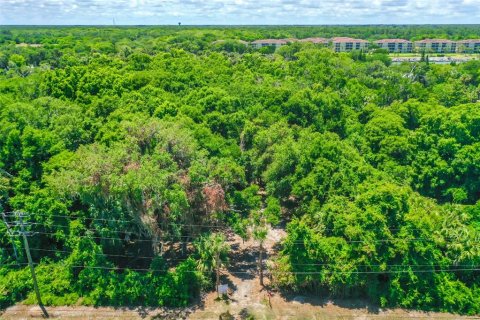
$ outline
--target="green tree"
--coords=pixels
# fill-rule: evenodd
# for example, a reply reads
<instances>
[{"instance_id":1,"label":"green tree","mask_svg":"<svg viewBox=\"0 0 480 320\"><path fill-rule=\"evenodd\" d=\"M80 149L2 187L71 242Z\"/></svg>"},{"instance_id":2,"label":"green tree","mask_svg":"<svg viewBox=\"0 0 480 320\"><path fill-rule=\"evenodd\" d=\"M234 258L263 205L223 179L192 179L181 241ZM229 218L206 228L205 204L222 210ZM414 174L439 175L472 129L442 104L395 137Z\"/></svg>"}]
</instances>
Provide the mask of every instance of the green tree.
<instances>
[{"instance_id":1,"label":"green tree","mask_svg":"<svg viewBox=\"0 0 480 320\"><path fill-rule=\"evenodd\" d=\"M218 233L210 233L212 234L200 238L195 244L198 257L197 267L199 271L206 273L215 273L215 287L219 298L220 296L219 290L220 282L220 272L222 267L226 267L228 264L228 254L230 250L230 246L226 242L225 235Z\"/></svg>"}]
</instances>

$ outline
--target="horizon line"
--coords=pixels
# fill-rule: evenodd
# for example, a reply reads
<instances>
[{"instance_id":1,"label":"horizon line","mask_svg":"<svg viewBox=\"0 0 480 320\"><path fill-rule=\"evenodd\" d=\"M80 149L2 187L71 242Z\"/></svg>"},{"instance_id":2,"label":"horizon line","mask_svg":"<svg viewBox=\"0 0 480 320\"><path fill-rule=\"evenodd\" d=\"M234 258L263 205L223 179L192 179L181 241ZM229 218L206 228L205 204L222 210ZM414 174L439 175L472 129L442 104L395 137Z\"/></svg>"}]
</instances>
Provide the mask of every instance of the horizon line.
<instances>
[{"instance_id":1,"label":"horizon line","mask_svg":"<svg viewBox=\"0 0 480 320\"><path fill-rule=\"evenodd\" d=\"M427 23L421 24L417 23L413 24L409 23L375 24L376 23L362 24L185 24L181 23L180 26L177 22L177 24L101 24L0 24L0 27L318 27L341 26L349 27L358 26L480 26L480 23Z\"/></svg>"}]
</instances>

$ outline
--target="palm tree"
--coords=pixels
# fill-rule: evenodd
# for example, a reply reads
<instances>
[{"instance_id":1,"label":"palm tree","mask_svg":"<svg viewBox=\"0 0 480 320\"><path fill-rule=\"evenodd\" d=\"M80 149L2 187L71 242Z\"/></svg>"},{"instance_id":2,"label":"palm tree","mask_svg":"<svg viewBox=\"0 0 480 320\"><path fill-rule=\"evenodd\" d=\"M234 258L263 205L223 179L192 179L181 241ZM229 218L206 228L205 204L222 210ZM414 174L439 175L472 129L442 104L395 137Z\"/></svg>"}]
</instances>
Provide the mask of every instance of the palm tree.
<instances>
[{"instance_id":1,"label":"palm tree","mask_svg":"<svg viewBox=\"0 0 480 320\"><path fill-rule=\"evenodd\" d=\"M228 254L230 247L226 242L225 235L218 233L213 233L206 236L201 237L199 241L195 245L196 249L198 253L199 257L197 266L200 271L204 272L209 273L214 271L216 275L216 290L219 298L220 272L220 268L228 266Z\"/></svg>"},{"instance_id":2,"label":"palm tree","mask_svg":"<svg viewBox=\"0 0 480 320\"><path fill-rule=\"evenodd\" d=\"M267 236L268 232L267 227L264 225L254 225L253 228L253 236L254 240L258 241L259 245L259 257L258 264L260 279L260 284L263 288L264 285L263 280L263 258L264 248L263 246Z\"/></svg>"}]
</instances>

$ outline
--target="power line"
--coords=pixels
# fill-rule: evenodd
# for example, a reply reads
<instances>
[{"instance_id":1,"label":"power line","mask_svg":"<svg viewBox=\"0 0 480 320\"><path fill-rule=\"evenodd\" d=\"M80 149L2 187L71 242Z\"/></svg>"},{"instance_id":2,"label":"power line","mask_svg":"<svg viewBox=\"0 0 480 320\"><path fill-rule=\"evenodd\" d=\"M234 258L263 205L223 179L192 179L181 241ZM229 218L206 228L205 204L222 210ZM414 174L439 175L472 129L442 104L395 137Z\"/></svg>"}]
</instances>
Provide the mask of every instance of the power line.
<instances>
[{"instance_id":1,"label":"power line","mask_svg":"<svg viewBox=\"0 0 480 320\"><path fill-rule=\"evenodd\" d=\"M56 215L54 214L50 215L46 214L37 213L34 215L38 216L53 217L68 219L83 219L96 221L115 222L120 222L131 223L135 222L134 218L131 219L133 220L110 219L99 218L87 217L75 217L64 215ZM200 224L192 224L172 223L160 223L164 225L183 226L192 226L196 227L215 228L223 228L226 226L219 226ZM15 213L13 212L5 212L8 213Z\"/></svg>"},{"instance_id":2,"label":"power line","mask_svg":"<svg viewBox=\"0 0 480 320\"><path fill-rule=\"evenodd\" d=\"M327 273L328 274L385 274L408 273L428 273L451 272L476 271L480 271L480 266L476 266L471 268L443 269L415 270L395 270L373 271L347 271L327 270L315 272L304 271L306 272L298 271L285 271L271 272L277 274L304 275L318 275ZM68 267L76 268L110 270L123 270L136 271L159 272L167 272L172 270L170 269L163 269L141 268L115 267L91 266L71 265ZM187 270L182 270L182 272L191 273L206 273L204 274L214 273L215 271ZM240 271L227 271L231 274L252 274L256 272ZM37 266L41 264L35 263L33 264ZM29 265L25 263L19 265Z\"/></svg>"},{"instance_id":3,"label":"power line","mask_svg":"<svg viewBox=\"0 0 480 320\"><path fill-rule=\"evenodd\" d=\"M380 243L403 242L401 241L414 242L431 241L435 241L435 239L417 238L411 239L382 239L360 240L349 240L341 239L347 243L366 243L371 242ZM128 236L124 238L114 237L88 236L76 236L79 237L88 237L96 239L130 241L131 243L142 242L152 242L154 239L134 239L130 240ZM206 225L171 224L178 226L198 226L214 228L225 228L225 227ZM172 236L166 241L181 238L194 238L200 235L190 235L182 236ZM129 231L109 230L111 232L125 233L126 234L138 235L138 233L133 232ZM114 220L94 218L87 218L87 219L103 221L127 221L125 220ZM44 216L53 216L71 219L71 217L63 215L53 215L37 214ZM286 243L295 244L305 244L305 241L288 241L287 239ZM40 232L35 232L39 234L50 235L57 235L56 233ZM185 244L186 243L194 243L194 241L183 241L179 242L175 241L177 243ZM101 232L101 231L93 229L86 229L93 232ZM29 223L35 225L42 225L44 224L38 223ZM61 228L63 228L67 226L55 225ZM422 229L408 229L411 230L424 230ZM391 230L403 230L401 229L388 229ZM336 236L324 237L327 238L332 238ZM160 241L166 240L164 237ZM326 231L331 229L323 229Z\"/></svg>"},{"instance_id":4,"label":"power line","mask_svg":"<svg viewBox=\"0 0 480 320\"><path fill-rule=\"evenodd\" d=\"M350 267L411 267L449 267L453 268L466 267L475 267L475 264L461 265L452 265L448 266L440 264L354 264ZM163 257L158 255L156 256L137 256L116 254L100 253L96 253L94 254L99 256L118 257L132 258L143 259L153 259L159 257ZM335 263L309 263L305 264L301 263L289 263L288 266L339 266ZM30 251L54 252L65 253L73 253L73 251L60 250L50 249L40 249L31 248ZM175 258L165 258L166 261L186 261L188 258L179 259Z\"/></svg>"},{"instance_id":5,"label":"power line","mask_svg":"<svg viewBox=\"0 0 480 320\"><path fill-rule=\"evenodd\" d=\"M424 241L427 242L431 241L435 241L435 239L430 239L418 238L416 239L383 239L361 240L349 240L341 239L347 243L381 243L404 242L420 242ZM110 240L129 241L132 245L133 243L148 242L153 242L153 239L134 239L114 237L106 237L90 235L78 235L75 237L83 238L87 238L105 240ZM166 243L187 244L191 244L196 242L194 241L173 241L177 238L194 238L194 236L179 236L177 237L173 237L166 239L165 238L159 239L159 242ZM57 233L43 232L34 232L38 234L49 235L57 235ZM305 245L305 241L296 241L288 243L295 244ZM118 256L131 257L126 255L116 255ZM126 233L128 234L130 232L118 231L119 232ZM323 265L321 264L309 264L312 265ZM153 258L152 256L147 258Z\"/></svg>"},{"instance_id":6,"label":"power line","mask_svg":"<svg viewBox=\"0 0 480 320\"><path fill-rule=\"evenodd\" d=\"M346 242L354 243L377 242L389 242L400 241L398 242L407 241L409 242L414 241L435 241L432 239L378 239L376 240L343 240ZM138 257L126 255L118 255L110 254L112 255L102 253L101 255L131 258L152 259L156 256ZM79 237L92 238L110 240L126 240L128 239L109 237L102 237L82 235L83 236L76 236ZM417 267L420 265L377 265L378 266L388 266L413 267ZM131 242L141 242L146 241L150 242L154 240L151 239L136 239ZM332 264L319 264L303 264L304 266L311 265L311 266L315 265L319 266L324 265L334 265ZM56 252L71 253L71 252L60 250L49 250L49 251ZM55 235L57 233L36 232L40 234ZM297 243L304 244L304 240L300 242L289 242L292 243ZM186 242L175 242L178 243L194 243L190 241L189 242L184 241ZM376 265L374 265L363 265L361 266L372 267ZM429 267L433 267L436 265L423 265ZM47 251L46 249L35 249L38 250ZM380 271L382 274L389 271ZM451 266L457 268L461 266L457 265L455 266ZM357 265L353 267L357 267L361 265ZM123 232L122 230L117 232ZM426 272L423 269L422 272ZM295 265L294 263L290 265ZM462 268L458 270L463 270ZM419 270L415 272L420 272Z\"/></svg>"},{"instance_id":7,"label":"power line","mask_svg":"<svg viewBox=\"0 0 480 320\"><path fill-rule=\"evenodd\" d=\"M391 267L449 267L444 265L440 264L353 264L352 267L384 267L382 266ZM336 266L339 264L337 263L305 263L307 264L301 263L290 263L287 265L294 266ZM450 267L475 267L475 265L473 264L469 264L465 265L451 265Z\"/></svg>"},{"instance_id":8,"label":"power line","mask_svg":"<svg viewBox=\"0 0 480 320\"><path fill-rule=\"evenodd\" d=\"M418 238L376 239L354 240L347 240L341 237L337 236L326 236L323 238L338 238L348 243L360 243L373 242L377 243L392 242L399 242L404 241L411 242L436 241L436 239ZM122 240L134 242L141 242L143 241L150 242L154 240L151 238L140 238L130 239L130 237L121 238L119 237L107 237L97 236L79 235L76 237L86 237L98 239L111 240ZM110 230L84 229L85 231L98 232L104 232L123 233L129 235L138 236L138 234L130 231ZM197 234L193 235L177 235L179 236L172 235L167 238L161 237L161 241L175 240L179 238L193 238L201 236L201 234ZM283 238L286 244L305 244L305 240L290 241L289 242L287 238ZM52 235L58 235L54 232L33 231L37 234ZM196 241L184 241L180 242L174 241L177 243L193 243ZM30 225L38 225L45 226L41 223L30 223ZM69 226L53 225L49 226L57 226L61 228L66 228ZM453 239L443 236L442 235L443 240L448 239Z\"/></svg>"},{"instance_id":9,"label":"power line","mask_svg":"<svg viewBox=\"0 0 480 320\"><path fill-rule=\"evenodd\" d=\"M75 237L80 238L88 238L104 240L116 240L127 241L132 243L143 242L152 242L155 240L151 239L131 239L127 238L111 237L105 237L97 236L91 235L93 236L87 235L75 235ZM162 239L159 239L158 242L174 242L179 244L186 243L195 243L195 241L162 241ZM48 232L44 232L34 231L35 234L48 235L59 235L56 233ZM33 236L31 233L29 236Z\"/></svg>"},{"instance_id":10,"label":"power line","mask_svg":"<svg viewBox=\"0 0 480 320\"><path fill-rule=\"evenodd\" d=\"M434 239L419 238L407 239L400 239L384 239L362 240L345 240L346 242L351 243L361 243L370 241L375 242L383 242L406 241L412 242L415 241L434 241ZM139 233L131 231L111 230L85 229L83 230L94 232L106 232L121 233L135 235L140 235ZM164 237L160 240L171 240L181 238L187 238L185 239L194 238L200 236L200 233L195 235L179 235L177 236L171 235L167 238ZM31 223L28 225L38 225L48 227L68 228L68 226L56 225L46 225L42 223ZM115 237L106 237L90 236L93 238L99 238L111 240L125 240L127 239ZM300 244L304 244L306 241L286 241L287 243ZM131 241L154 241L150 238L146 239L135 239ZM51 234L55 235L57 233L35 232L41 234ZM336 236L324 237L327 238L336 238ZM192 243L191 241L189 242L188 241L185 243Z\"/></svg>"},{"instance_id":11,"label":"power line","mask_svg":"<svg viewBox=\"0 0 480 320\"><path fill-rule=\"evenodd\" d=\"M163 258L164 257L159 255L155 256L138 256L126 255L116 254L100 253L96 253L94 254L100 256L121 257L129 258L146 259L153 259L158 257L162 257ZM73 251L62 250L48 249L40 249L32 248L29 250L34 251L50 252L69 253L73 253ZM164 260L180 261L184 261L188 259L182 259L167 258Z\"/></svg>"},{"instance_id":12,"label":"power line","mask_svg":"<svg viewBox=\"0 0 480 320\"><path fill-rule=\"evenodd\" d=\"M99 233L106 232L128 234L126 235L142 236L137 232L131 231L115 230L87 229L89 228L81 230L83 231L87 231ZM188 239L191 238L195 238L201 236L201 233L197 234L191 235L173 235L171 234L167 237L161 235L161 240L175 240L180 238L184 238ZM69 226L63 225L46 225L43 223L29 223L28 225L33 226L31 225L38 226L44 226L45 228L50 227L65 228L69 228ZM113 240L130 240L125 238L111 237L106 237L90 236L93 238L99 238ZM55 235L58 233L53 232L32 231L33 233L40 234L51 235ZM146 238L142 239L135 239L131 241L153 241L152 238ZM77 237L90 237L86 236L80 235Z\"/></svg>"},{"instance_id":13,"label":"power line","mask_svg":"<svg viewBox=\"0 0 480 320\"><path fill-rule=\"evenodd\" d=\"M384 243L407 241L408 242L435 241L434 239L416 238L411 239L383 239L361 240L348 240L342 239L348 243L363 243L367 242ZM141 242L143 241L150 242L154 240L150 239L137 239L131 240L127 238L109 237L105 237L91 236L91 238L109 240L118 240L136 242ZM195 226L209 228L226 228L226 226L214 226L210 225L190 224L167 224L165 225L184 226ZM85 219L101 221L124 222L129 222L124 220L117 220L94 218L85 218ZM60 217L70 219L73 217L62 215L54 215L36 214L49 217ZM188 235L182 236L170 236L174 239L181 238L193 238L199 235ZM129 234L138 235L138 233L127 231L111 230L107 231ZM305 241L287 241L287 243L294 244L305 244ZM36 232L37 233L47 235L56 235L56 233ZM101 230L91 229L85 229L93 232L101 232ZM406 226L405 228L412 231L415 230L420 230L424 231L424 229L410 229ZM398 228L394 229L387 229L391 231L398 230L402 230L402 228ZM54 225L49 226L56 226L62 228L64 228L68 226ZM184 241L182 242L176 242L179 243L193 243L190 241ZM45 224L39 223L29 223L35 225L43 225ZM324 231L335 231L332 229L324 229ZM336 236L330 236L331 238ZM166 240L164 238L160 240Z\"/></svg>"},{"instance_id":14,"label":"power line","mask_svg":"<svg viewBox=\"0 0 480 320\"><path fill-rule=\"evenodd\" d=\"M132 223L135 221L132 217L132 220L110 219L99 218L87 217L80 217L82 216L75 217L64 215L57 215L53 214L51 215L45 214L37 213L34 215L38 216L51 217L55 217L67 219L82 219L96 221L115 222L119 222ZM184 226L190 226L210 228L224 228L229 227L225 225L221 225L215 226L216 225L195 224L173 223L160 223L161 225ZM399 231L403 230L416 231L420 230L421 231L425 231L425 229L417 228L409 228L407 225L402 228L386 228L390 231ZM322 229L322 231L337 231L337 229ZM10 211L5 213L11 213Z\"/></svg>"},{"instance_id":15,"label":"power line","mask_svg":"<svg viewBox=\"0 0 480 320\"><path fill-rule=\"evenodd\" d=\"M336 237L326 237L323 239L333 238L337 238L341 239L344 243L381 243L404 242L435 242L435 239L418 238L406 239L401 238L393 239L386 239L352 240L346 240L342 238ZM114 237L107 237L83 235L77 235L74 237L85 238L89 238L105 240L113 240L130 241L131 243L142 242L152 242L154 239L134 239ZM196 241L162 241L164 242L174 242L180 244L184 244L195 243ZM56 233L50 232L46 232L34 231L35 234L50 235L59 235ZM299 244L305 244L305 241L297 241L291 242L287 241L286 243ZM158 242L162 242L161 238ZM122 230L118 232L123 232Z\"/></svg>"},{"instance_id":16,"label":"power line","mask_svg":"<svg viewBox=\"0 0 480 320\"><path fill-rule=\"evenodd\" d=\"M86 229L82 229L86 231L97 232L109 232L131 234L136 235L140 235L138 232L130 231L110 230L112 229L105 230L84 228ZM47 227L67 228L70 226L66 225L50 225L43 223L29 223L29 225L37 225ZM190 235L184 236L179 236L181 235L177 236L172 236L172 238L191 238L194 236L188 236ZM142 239L145 240L150 240L148 239Z\"/></svg>"},{"instance_id":17,"label":"power line","mask_svg":"<svg viewBox=\"0 0 480 320\"><path fill-rule=\"evenodd\" d=\"M327 236L323 238L325 239L334 238L340 238L343 242L350 243L379 243L400 242L404 241L408 242L412 242L435 241L435 239L418 238L406 239L399 238L395 239L381 239L361 240L346 240L343 238L332 236ZM306 239L305 241L297 241L289 242L291 241L286 241L286 243L301 244L305 244Z\"/></svg>"}]
</instances>

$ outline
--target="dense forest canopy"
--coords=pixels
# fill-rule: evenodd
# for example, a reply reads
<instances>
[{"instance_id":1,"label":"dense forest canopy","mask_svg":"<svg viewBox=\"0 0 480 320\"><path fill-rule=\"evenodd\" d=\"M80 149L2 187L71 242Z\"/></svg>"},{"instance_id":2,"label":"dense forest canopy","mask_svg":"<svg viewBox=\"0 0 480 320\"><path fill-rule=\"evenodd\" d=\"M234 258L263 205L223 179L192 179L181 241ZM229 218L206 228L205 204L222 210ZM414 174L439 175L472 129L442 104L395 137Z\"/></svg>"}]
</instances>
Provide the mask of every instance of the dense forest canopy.
<instances>
[{"instance_id":1,"label":"dense forest canopy","mask_svg":"<svg viewBox=\"0 0 480 320\"><path fill-rule=\"evenodd\" d=\"M215 264L226 263L221 233L229 228L243 237L263 238L262 224L286 226L287 234L271 272L277 289L353 297L366 297L379 305L474 314L480 313L480 61L434 66L427 62L391 65L386 53L339 53L307 43L290 44L272 53L259 52L230 40L251 40L270 37L349 36L371 39L394 37L417 39L429 37L480 38L479 26L192 27L0 27L0 210L6 214L0 228L0 309L22 300L36 301L15 212L23 212L41 290L46 304L185 306L201 291L213 287Z\"/></svg>"}]
</instances>

